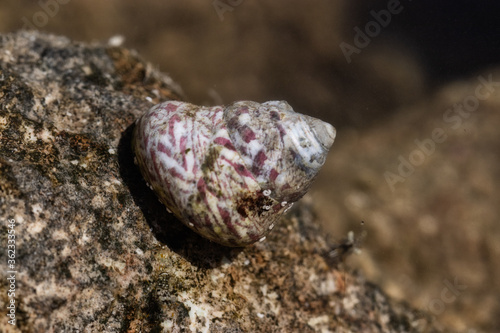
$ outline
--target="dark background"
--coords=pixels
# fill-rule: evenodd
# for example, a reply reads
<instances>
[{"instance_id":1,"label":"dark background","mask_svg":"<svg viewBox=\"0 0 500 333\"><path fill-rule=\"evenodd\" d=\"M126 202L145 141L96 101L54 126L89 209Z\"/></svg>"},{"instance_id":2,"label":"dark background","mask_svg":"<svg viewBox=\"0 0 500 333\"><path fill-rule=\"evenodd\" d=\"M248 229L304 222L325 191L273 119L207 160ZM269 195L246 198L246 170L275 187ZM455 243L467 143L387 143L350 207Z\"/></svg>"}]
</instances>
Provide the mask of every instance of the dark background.
<instances>
[{"instance_id":1,"label":"dark background","mask_svg":"<svg viewBox=\"0 0 500 333\"><path fill-rule=\"evenodd\" d=\"M429 78L432 82L439 83L454 79L467 77L488 66L497 65L500 58L500 24L498 19L500 12L500 3L493 1L474 1L461 0L452 2L446 1L401 1L402 5L408 3L408 10L404 10L387 28L382 34L385 34L395 42L403 42L415 53L419 55ZM374 6L372 1L362 1L361 6L358 1L353 11L357 13L358 22L368 21L369 13L374 7L381 9L386 2L378 0Z\"/></svg>"}]
</instances>

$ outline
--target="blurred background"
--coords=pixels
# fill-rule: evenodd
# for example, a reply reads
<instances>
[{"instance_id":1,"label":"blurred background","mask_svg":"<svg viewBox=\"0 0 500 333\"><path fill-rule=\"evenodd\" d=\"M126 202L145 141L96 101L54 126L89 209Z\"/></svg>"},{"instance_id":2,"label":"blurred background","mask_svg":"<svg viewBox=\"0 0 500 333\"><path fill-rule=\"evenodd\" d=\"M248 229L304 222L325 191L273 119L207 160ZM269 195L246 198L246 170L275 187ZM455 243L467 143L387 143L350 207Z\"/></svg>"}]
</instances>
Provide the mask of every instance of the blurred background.
<instances>
[{"instance_id":1,"label":"blurred background","mask_svg":"<svg viewBox=\"0 0 500 333\"><path fill-rule=\"evenodd\" d=\"M329 121L338 129L338 136L319 180L305 199L315 206L319 219L333 240L341 240L352 230L363 252L348 259L349 265L358 269L392 296L431 313L441 322L456 331L500 331L500 269L498 263L500 252L499 200L500 104L500 4L492 1L449 1L438 3L424 0L346 1L314 1L282 0L269 2L237 0L185 1L81 0L1 0L0 5L0 32L29 28L67 36L78 41L122 44L133 49L181 85L186 100L205 105L223 104L242 99L260 101L286 99L297 111Z\"/></svg>"}]
</instances>

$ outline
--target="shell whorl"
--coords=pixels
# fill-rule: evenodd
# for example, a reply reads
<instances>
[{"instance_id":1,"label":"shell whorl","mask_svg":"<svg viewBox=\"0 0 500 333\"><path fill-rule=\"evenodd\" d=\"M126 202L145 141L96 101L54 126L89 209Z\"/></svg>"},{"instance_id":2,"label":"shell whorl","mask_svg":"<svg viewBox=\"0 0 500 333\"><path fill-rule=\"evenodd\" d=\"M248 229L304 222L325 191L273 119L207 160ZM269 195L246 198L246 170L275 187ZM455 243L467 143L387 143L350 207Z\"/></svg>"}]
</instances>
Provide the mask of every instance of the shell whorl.
<instances>
[{"instance_id":1,"label":"shell whorl","mask_svg":"<svg viewBox=\"0 0 500 333\"><path fill-rule=\"evenodd\" d=\"M280 201L295 202L303 196L326 159L326 155L335 137L335 129L330 125L317 119L297 113L285 101L272 101L261 104L254 102L243 101L234 103L225 109L224 116L233 143L261 187L272 191L271 196Z\"/></svg>"},{"instance_id":2,"label":"shell whorl","mask_svg":"<svg viewBox=\"0 0 500 333\"><path fill-rule=\"evenodd\" d=\"M326 158L327 153L335 137L335 131L332 126L317 119L296 113L285 101L273 101L261 104L248 101L240 101L227 106L201 107L184 102L168 101L153 107L138 120L134 129L133 148L139 166L144 177L159 197L162 203L189 227L208 239L228 246L244 246L263 238L272 228L284 211L294 202L304 195Z\"/></svg>"}]
</instances>

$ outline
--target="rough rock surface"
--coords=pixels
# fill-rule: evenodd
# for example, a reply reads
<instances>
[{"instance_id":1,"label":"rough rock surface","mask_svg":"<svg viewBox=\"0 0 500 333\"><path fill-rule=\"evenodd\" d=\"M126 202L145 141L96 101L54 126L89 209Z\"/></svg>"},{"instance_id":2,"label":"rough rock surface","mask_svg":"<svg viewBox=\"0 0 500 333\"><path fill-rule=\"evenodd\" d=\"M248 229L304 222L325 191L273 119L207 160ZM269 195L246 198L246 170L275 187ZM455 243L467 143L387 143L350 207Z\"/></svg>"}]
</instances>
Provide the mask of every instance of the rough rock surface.
<instances>
[{"instance_id":1,"label":"rough rock surface","mask_svg":"<svg viewBox=\"0 0 500 333\"><path fill-rule=\"evenodd\" d=\"M288 332L433 332L439 330L427 315L390 300L378 287L365 281L360 274L340 269L337 260L330 255L350 249L348 244L338 247L324 237L307 205L303 203L278 225L266 241L243 249L226 248L202 239L170 216L147 187L134 164L130 146L130 134L134 119L154 103L167 99L179 99L181 94L170 78L155 71L132 52L124 49L71 42L67 38L36 33L22 32L0 37L0 236L2 248L0 256L0 278L6 282L8 220L14 219L16 236L16 326L10 325L4 313L8 300L8 284L0 283L0 331L5 332Z\"/></svg>"},{"instance_id":2,"label":"rough rock surface","mask_svg":"<svg viewBox=\"0 0 500 333\"><path fill-rule=\"evenodd\" d=\"M472 333L474 327L489 332L500 332L500 268L498 264L500 253L500 204L500 168L500 68L494 67L480 71L471 78L453 81L436 90L433 95L412 106L399 111L391 120L363 131L339 129L338 139L316 185L320 190L314 200L320 220L333 221L324 225L325 229L335 235L351 230L357 235L364 233L363 254L352 258L349 265L359 268L373 281L394 298L408 300L415 308L424 309L437 316L438 320L455 331ZM335 191L331 191L331 182L335 182Z\"/></svg>"}]
</instances>

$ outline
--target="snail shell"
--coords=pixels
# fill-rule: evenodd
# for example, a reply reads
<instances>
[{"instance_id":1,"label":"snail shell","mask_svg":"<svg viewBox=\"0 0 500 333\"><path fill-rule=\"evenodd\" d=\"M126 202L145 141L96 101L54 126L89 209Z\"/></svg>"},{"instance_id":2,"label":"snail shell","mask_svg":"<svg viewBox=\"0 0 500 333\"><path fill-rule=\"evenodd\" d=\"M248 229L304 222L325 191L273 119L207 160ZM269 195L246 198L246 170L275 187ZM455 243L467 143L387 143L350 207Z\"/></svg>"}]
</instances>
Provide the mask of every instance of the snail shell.
<instances>
[{"instance_id":1,"label":"snail shell","mask_svg":"<svg viewBox=\"0 0 500 333\"><path fill-rule=\"evenodd\" d=\"M180 101L168 101L153 107L137 120L134 131L133 148L141 172L161 201L175 216L194 231L215 242L229 246L244 246L263 239L274 226L284 211L305 194L325 160L336 134L335 129L329 124L317 119L294 112L286 101L272 101L260 104L252 101L239 101L227 106L202 107Z\"/></svg>"}]
</instances>

